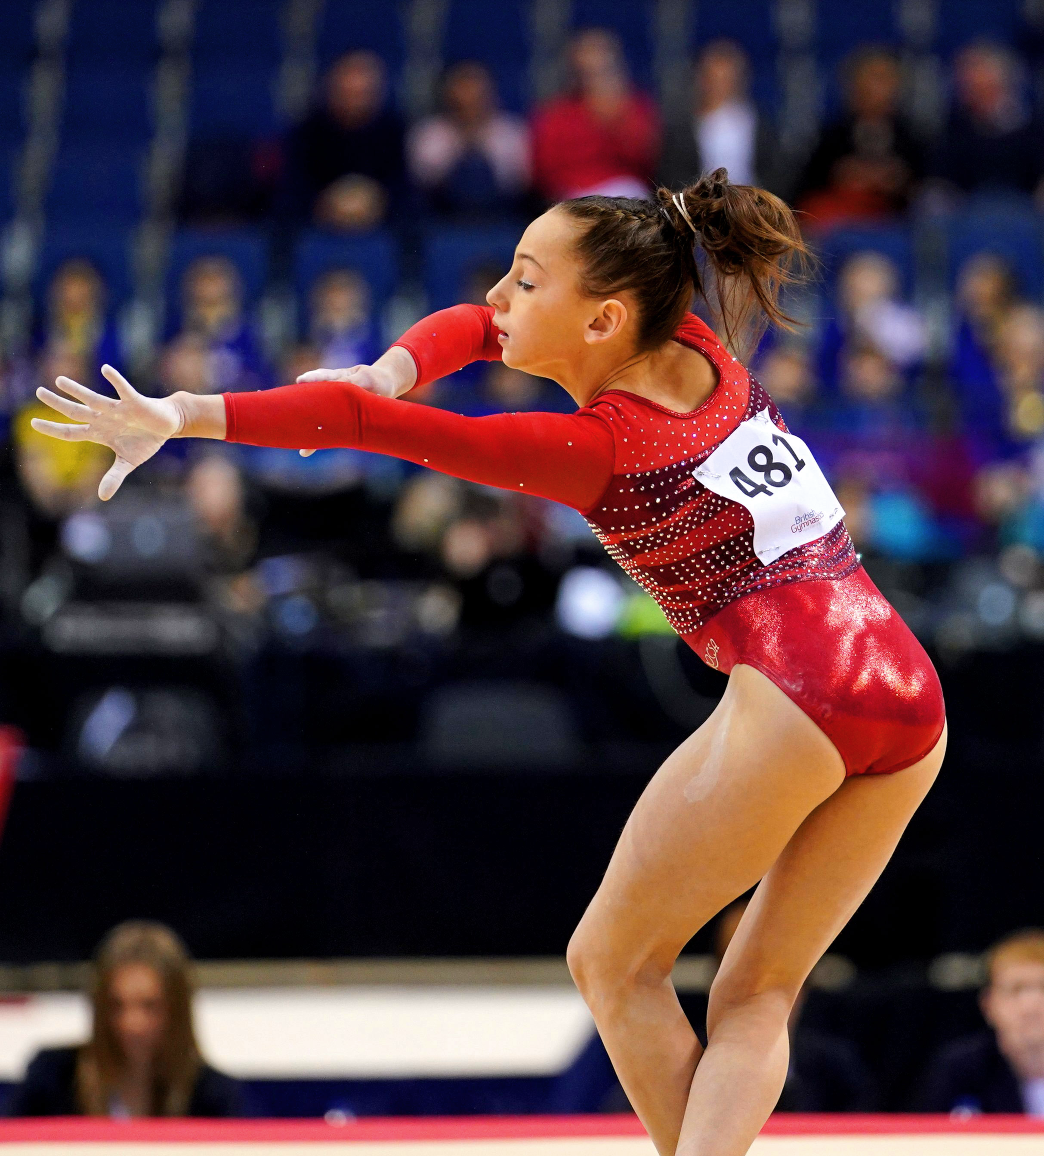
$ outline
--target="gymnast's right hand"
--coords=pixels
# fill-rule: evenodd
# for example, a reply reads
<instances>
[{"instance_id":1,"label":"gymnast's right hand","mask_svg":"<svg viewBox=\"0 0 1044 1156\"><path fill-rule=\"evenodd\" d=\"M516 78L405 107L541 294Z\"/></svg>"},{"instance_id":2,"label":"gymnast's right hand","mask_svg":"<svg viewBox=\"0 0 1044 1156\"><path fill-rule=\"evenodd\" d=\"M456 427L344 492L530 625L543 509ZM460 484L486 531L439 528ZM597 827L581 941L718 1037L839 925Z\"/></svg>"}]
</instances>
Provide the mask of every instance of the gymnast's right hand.
<instances>
[{"instance_id":1,"label":"gymnast's right hand","mask_svg":"<svg viewBox=\"0 0 1044 1156\"><path fill-rule=\"evenodd\" d=\"M56 386L77 401L72 401L41 386L36 392L37 398L79 425L33 418L31 424L36 431L67 441L90 441L106 446L116 453L115 461L100 481L98 494L102 500L110 499L130 472L155 454L167 439L180 433L185 421L184 411L172 397L154 398L142 396L109 364L100 370L119 395L116 399L98 393L64 376L56 378Z\"/></svg>"}]
</instances>

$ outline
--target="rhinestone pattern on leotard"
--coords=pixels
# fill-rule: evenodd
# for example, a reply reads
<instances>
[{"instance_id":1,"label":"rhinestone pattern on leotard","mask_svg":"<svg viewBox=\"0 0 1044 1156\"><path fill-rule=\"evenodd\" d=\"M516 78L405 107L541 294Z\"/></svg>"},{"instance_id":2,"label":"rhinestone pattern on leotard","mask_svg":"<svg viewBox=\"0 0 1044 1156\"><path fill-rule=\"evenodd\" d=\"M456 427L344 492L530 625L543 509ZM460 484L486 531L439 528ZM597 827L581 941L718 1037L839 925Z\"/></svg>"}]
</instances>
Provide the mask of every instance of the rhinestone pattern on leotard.
<instances>
[{"instance_id":1,"label":"rhinestone pattern on leotard","mask_svg":"<svg viewBox=\"0 0 1044 1156\"><path fill-rule=\"evenodd\" d=\"M804 580L842 578L854 572L859 562L843 521L821 538L786 553L766 567L753 552L753 520L745 507L709 491L693 477L693 472L739 424L767 407L782 431L787 428L765 389L718 341L710 329L691 315L675 338L707 355L720 372L720 383L704 404L690 414L676 413L626 391L608 390L588 407L608 422L616 443L616 469L606 492L584 516L610 555L659 604L674 629L684 636L694 634L718 611L746 593Z\"/></svg>"}]
</instances>

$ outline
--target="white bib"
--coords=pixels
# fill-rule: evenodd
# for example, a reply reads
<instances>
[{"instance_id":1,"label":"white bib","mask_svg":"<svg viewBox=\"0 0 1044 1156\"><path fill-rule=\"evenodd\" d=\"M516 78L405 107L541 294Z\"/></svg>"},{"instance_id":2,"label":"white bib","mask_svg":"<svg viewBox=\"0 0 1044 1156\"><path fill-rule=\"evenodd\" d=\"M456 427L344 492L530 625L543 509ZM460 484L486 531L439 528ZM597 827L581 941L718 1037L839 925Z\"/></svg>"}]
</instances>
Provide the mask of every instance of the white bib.
<instances>
[{"instance_id":1,"label":"white bib","mask_svg":"<svg viewBox=\"0 0 1044 1156\"><path fill-rule=\"evenodd\" d=\"M789 550L822 537L845 517L842 507L804 441L792 434L783 432L773 423L767 408L741 423L692 474L708 489L749 509L754 521L754 552L765 566Z\"/></svg>"}]
</instances>

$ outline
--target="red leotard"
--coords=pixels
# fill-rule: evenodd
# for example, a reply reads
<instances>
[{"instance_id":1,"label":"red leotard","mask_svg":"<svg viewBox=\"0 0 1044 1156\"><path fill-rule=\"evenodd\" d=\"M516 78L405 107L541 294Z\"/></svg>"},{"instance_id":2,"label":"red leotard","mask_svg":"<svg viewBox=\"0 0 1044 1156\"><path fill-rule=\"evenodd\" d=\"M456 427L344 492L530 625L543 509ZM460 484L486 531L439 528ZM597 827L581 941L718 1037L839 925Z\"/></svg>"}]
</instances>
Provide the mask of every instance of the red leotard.
<instances>
[{"instance_id":1,"label":"red leotard","mask_svg":"<svg viewBox=\"0 0 1044 1156\"><path fill-rule=\"evenodd\" d=\"M708 357L719 371L719 384L703 404L691 413L676 413L628 391L609 389L574 414L509 414L472 418L371 394L345 382L306 383L255 393L225 394L228 441L294 448L355 447L399 456L466 479L552 498L580 510L613 558L659 603L672 625L709 665L728 673L736 663L751 665L771 679L811 717L837 746L849 774L889 772L910 765L929 753L941 734L944 716L939 680L924 650L862 569L843 522L813 542L792 549L765 566L755 554L753 518L746 508L705 488L692 473L741 422L767 408L782 432L787 428L764 389L696 316L688 315L674 338ZM491 309L460 305L423 319L399 340L417 363L419 385L445 375L474 360L500 358Z\"/></svg>"}]
</instances>

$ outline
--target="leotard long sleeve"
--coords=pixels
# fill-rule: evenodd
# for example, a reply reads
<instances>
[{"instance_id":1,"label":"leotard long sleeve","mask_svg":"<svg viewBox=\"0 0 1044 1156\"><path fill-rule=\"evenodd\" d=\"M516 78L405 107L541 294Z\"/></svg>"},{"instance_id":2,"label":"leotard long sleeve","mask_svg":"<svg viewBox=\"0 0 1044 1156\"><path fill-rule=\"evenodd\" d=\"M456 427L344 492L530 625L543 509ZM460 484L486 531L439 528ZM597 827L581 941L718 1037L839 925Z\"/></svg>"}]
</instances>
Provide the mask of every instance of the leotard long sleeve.
<instances>
[{"instance_id":1,"label":"leotard long sleeve","mask_svg":"<svg viewBox=\"0 0 1044 1156\"><path fill-rule=\"evenodd\" d=\"M497 339L498 331L492 321L494 310L488 306L459 305L427 316L407 330L394 345L404 348L410 353L417 367L419 386L450 374L477 360L501 360L502 348Z\"/></svg>"}]
</instances>

